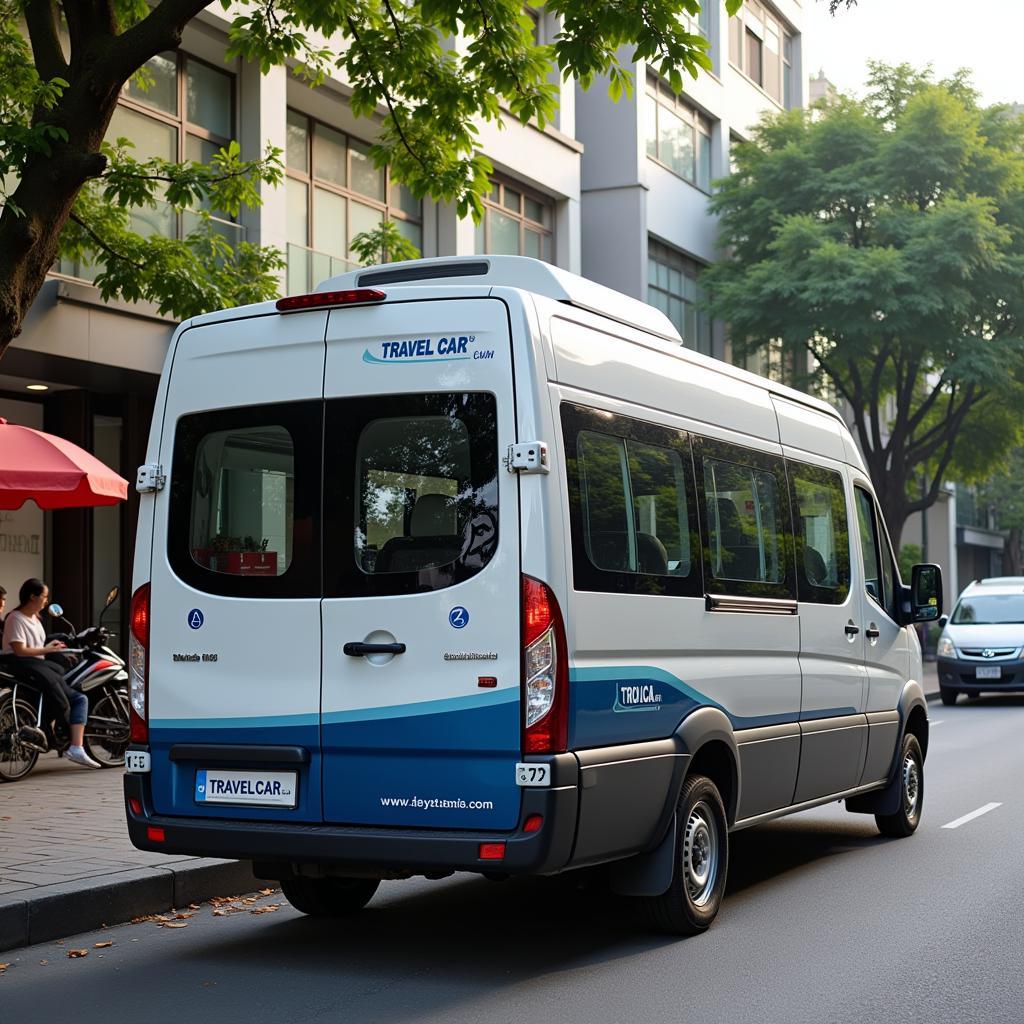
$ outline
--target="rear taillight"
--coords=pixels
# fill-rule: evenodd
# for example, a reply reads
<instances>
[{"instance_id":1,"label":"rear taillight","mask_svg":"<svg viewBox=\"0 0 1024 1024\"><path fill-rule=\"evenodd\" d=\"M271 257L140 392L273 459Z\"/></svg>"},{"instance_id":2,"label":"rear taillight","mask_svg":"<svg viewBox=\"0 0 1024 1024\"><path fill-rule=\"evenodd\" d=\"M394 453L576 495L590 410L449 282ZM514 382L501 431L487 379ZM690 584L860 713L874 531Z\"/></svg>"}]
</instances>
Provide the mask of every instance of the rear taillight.
<instances>
[{"instance_id":1,"label":"rear taillight","mask_svg":"<svg viewBox=\"0 0 1024 1024\"><path fill-rule=\"evenodd\" d=\"M148 713L147 709L148 685L148 652L150 629L150 585L147 583L137 589L132 598L130 612L129 663L130 699L130 738L133 743L148 743Z\"/></svg>"},{"instance_id":2,"label":"rear taillight","mask_svg":"<svg viewBox=\"0 0 1024 1024\"><path fill-rule=\"evenodd\" d=\"M567 652L563 620L554 595L544 583L524 575L522 579L522 617L523 645L524 753L557 753L567 750L568 714L568 675Z\"/></svg>"},{"instance_id":3,"label":"rear taillight","mask_svg":"<svg viewBox=\"0 0 1024 1024\"><path fill-rule=\"evenodd\" d=\"M286 312L345 305L362 305L383 302L386 298L386 294L378 289L365 288L319 292L285 297L276 301L276 309L281 312Z\"/></svg>"}]
</instances>

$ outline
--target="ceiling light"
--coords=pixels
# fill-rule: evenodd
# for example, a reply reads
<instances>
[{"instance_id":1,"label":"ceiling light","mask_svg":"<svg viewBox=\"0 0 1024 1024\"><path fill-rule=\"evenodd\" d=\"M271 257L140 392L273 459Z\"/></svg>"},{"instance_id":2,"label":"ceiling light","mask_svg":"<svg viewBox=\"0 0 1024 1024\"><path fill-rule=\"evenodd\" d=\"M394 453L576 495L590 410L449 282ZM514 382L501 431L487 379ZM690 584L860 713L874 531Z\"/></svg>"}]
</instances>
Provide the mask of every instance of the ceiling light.
<instances>
[{"instance_id":1,"label":"ceiling light","mask_svg":"<svg viewBox=\"0 0 1024 1024\"><path fill-rule=\"evenodd\" d=\"M49 389L49 386L45 384L40 384L30 384L25 387L29 390L36 391L45 391Z\"/></svg>"}]
</instances>

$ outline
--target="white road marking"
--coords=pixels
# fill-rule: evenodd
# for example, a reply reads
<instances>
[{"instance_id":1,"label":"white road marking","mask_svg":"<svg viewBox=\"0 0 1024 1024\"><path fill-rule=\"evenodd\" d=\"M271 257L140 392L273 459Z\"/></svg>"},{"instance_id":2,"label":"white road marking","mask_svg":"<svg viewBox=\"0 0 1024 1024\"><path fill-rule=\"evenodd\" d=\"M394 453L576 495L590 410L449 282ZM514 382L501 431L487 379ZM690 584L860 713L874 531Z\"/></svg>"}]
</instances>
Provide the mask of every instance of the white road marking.
<instances>
[{"instance_id":1,"label":"white road marking","mask_svg":"<svg viewBox=\"0 0 1024 1024\"><path fill-rule=\"evenodd\" d=\"M955 829L968 822L997 808L1002 805L1000 802L991 802L971 812L942 826L942 828L949 829Z\"/></svg>"}]
</instances>

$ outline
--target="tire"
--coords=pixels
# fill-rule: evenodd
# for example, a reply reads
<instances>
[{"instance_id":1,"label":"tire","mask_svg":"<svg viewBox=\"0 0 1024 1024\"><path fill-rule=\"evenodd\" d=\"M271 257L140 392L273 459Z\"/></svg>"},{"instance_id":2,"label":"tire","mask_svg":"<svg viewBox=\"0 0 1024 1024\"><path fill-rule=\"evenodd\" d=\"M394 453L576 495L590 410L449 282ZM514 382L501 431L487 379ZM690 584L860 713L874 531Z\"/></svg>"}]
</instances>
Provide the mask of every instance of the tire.
<instances>
[{"instance_id":1,"label":"tire","mask_svg":"<svg viewBox=\"0 0 1024 1024\"><path fill-rule=\"evenodd\" d=\"M673 879L665 893L645 900L651 922L658 930L681 936L696 935L706 930L717 916L724 895L728 864L728 826L723 802L715 784L705 776L695 775L686 779L681 791L676 813L676 844Z\"/></svg>"},{"instance_id":2,"label":"tire","mask_svg":"<svg viewBox=\"0 0 1024 1024\"><path fill-rule=\"evenodd\" d=\"M287 900L294 908L307 915L317 917L341 917L357 913L369 902L380 884L378 879L348 878L328 878L322 879L293 878L280 881L282 890Z\"/></svg>"},{"instance_id":3,"label":"tire","mask_svg":"<svg viewBox=\"0 0 1024 1024\"><path fill-rule=\"evenodd\" d=\"M944 687L940 687L940 695L943 705L951 706L955 704L959 695L959 691L955 689Z\"/></svg>"},{"instance_id":4,"label":"tire","mask_svg":"<svg viewBox=\"0 0 1024 1024\"><path fill-rule=\"evenodd\" d=\"M36 710L32 705L20 698L13 703L8 695L0 701L0 782L15 782L27 776L35 766L40 751L23 746L19 738L19 731L22 726L34 726L36 719Z\"/></svg>"},{"instance_id":5,"label":"tire","mask_svg":"<svg viewBox=\"0 0 1024 1024\"><path fill-rule=\"evenodd\" d=\"M896 838L911 836L916 830L919 824L923 805L924 787L923 758L918 740L913 734L907 733L904 737L901 749L899 769L901 779L900 790L900 808L894 815L875 815L877 827L883 835Z\"/></svg>"},{"instance_id":6,"label":"tire","mask_svg":"<svg viewBox=\"0 0 1024 1024\"><path fill-rule=\"evenodd\" d=\"M104 689L98 696L94 703L90 700L89 714L84 737L84 749L102 768L119 767L124 765L126 752L129 741L130 725L124 706L118 696L112 691ZM96 719L105 719L109 723L117 722L117 728L114 736L104 734L90 733L90 722ZM123 729L123 742L118 738Z\"/></svg>"}]
</instances>

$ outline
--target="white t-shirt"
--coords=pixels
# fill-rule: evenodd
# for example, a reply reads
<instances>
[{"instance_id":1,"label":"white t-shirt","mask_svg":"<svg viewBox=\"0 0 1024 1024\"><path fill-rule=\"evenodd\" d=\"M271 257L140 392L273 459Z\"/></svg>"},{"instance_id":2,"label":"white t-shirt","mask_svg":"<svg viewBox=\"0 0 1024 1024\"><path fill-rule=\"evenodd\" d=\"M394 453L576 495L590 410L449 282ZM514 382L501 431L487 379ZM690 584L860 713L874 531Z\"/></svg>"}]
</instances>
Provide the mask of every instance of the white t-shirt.
<instances>
[{"instance_id":1,"label":"white t-shirt","mask_svg":"<svg viewBox=\"0 0 1024 1024\"><path fill-rule=\"evenodd\" d=\"M20 642L29 647L42 648L46 643L46 634L42 624L38 618L26 615L16 610L12 610L7 616L4 624L2 654L14 654L11 646L12 642ZM43 655L35 655L32 657L43 658Z\"/></svg>"}]
</instances>

